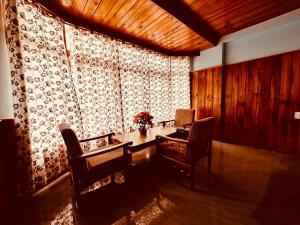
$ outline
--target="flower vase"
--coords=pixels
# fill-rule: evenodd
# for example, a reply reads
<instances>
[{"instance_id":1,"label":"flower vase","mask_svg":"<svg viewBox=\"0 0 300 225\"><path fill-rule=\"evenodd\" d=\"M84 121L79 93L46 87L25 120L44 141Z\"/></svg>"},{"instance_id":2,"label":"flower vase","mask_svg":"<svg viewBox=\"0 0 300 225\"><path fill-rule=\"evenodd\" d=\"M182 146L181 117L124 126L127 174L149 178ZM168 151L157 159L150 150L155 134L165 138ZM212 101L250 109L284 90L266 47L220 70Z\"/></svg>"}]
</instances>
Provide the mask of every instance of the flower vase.
<instances>
[{"instance_id":1,"label":"flower vase","mask_svg":"<svg viewBox=\"0 0 300 225\"><path fill-rule=\"evenodd\" d=\"M145 126L140 126L139 129L140 135L146 135L147 134L147 130Z\"/></svg>"}]
</instances>

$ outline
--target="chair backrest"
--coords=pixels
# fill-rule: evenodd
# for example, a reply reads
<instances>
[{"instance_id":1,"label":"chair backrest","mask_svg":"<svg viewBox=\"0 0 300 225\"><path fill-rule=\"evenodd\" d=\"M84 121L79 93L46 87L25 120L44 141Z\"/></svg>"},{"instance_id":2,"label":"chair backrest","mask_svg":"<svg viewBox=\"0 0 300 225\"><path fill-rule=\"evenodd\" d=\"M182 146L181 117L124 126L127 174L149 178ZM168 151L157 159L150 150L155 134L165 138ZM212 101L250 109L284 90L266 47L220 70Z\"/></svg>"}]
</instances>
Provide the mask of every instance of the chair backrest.
<instances>
[{"instance_id":1,"label":"chair backrest","mask_svg":"<svg viewBox=\"0 0 300 225\"><path fill-rule=\"evenodd\" d=\"M176 109L175 118L174 126L179 127L181 127L186 124L192 124L194 120L195 114L195 110L193 109Z\"/></svg>"},{"instance_id":2,"label":"chair backrest","mask_svg":"<svg viewBox=\"0 0 300 225\"><path fill-rule=\"evenodd\" d=\"M69 125L65 123L61 123L58 127L61 133L64 140L65 144L67 148L68 154L71 156L69 157L74 157L83 154L83 152L81 146L75 133L70 127Z\"/></svg>"},{"instance_id":3,"label":"chair backrest","mask_svg":"<svg viewBox=\"0 0 300 225\"><path fill-rule=\"evenodd\" d=\"M214 119L213 117L209 117L207 118L193 122L192 126L189 133L188 140L192 145L192 148L196 148L196 152L199 154L206 154L213 137L213 131Z\"/></svg>"}]
</instances>

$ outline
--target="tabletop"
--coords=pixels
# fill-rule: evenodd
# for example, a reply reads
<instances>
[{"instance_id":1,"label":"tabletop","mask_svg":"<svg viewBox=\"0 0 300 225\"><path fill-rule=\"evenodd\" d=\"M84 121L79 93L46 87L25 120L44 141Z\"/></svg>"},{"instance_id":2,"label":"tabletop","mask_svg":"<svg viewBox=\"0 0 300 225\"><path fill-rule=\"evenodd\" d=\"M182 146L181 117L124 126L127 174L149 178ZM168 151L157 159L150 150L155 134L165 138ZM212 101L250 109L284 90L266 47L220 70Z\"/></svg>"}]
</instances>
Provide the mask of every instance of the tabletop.
<instances>
[{"instance_id":1,"label":"tabletop","mask_svg":"<svg viewBox=\"0 0 300 225\"><path fill-rule=\"evenodd\" d=\"M118 140L116 141L123 142L132 141L133 143L131 147L132 152L133 151L137 151L149 146L155 144L156 135L163 135L168 136L173 134L177 131L175 127L170 127L156 126L158 127L149 128L146 135L142 135L137 131L132 132L114 136L113 139Z\"/></svg>"}]
</instances>

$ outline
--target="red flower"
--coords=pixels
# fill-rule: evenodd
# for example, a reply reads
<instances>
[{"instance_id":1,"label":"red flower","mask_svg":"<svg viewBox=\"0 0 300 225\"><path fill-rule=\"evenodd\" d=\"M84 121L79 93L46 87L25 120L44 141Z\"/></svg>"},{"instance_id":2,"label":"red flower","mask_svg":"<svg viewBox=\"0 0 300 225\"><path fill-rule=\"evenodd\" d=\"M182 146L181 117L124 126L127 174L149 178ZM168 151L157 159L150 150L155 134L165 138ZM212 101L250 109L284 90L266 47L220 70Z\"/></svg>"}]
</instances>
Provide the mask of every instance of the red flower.
<instances>
[{"instance_id":1,"label":"red flower","mask_svg":"<svg viewBox=\"0 0 300 225\"><path fill-rule=\"evenodd\" d=\"M138 124L147 125L145 124L152 125L152 121L153 117L149 112L142 112L138 113L138 114L134 116L133 121L134 123Z\"/></svg>"}]
</instances>

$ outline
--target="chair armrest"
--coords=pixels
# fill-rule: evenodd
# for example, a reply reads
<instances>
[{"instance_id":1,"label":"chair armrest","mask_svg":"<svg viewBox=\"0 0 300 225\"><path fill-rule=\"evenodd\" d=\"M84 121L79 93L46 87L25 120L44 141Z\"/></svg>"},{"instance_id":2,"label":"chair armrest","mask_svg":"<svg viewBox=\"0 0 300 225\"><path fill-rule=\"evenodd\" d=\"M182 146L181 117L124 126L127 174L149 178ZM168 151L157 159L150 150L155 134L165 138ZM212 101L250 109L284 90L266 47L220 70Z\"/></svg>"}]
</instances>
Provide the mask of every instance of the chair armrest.
<instances>
[{"instance_id":1,"label":"chair armrest","mask_svg":"<svg viewBox=\"0 0 300 225\"><path fill-rule=\"evenodd\" d=\"M157 139L162 139L176 142L185 144L189 144L189 142L188 141L183 139L173 138L166 136L161 135L157 135L156 138Z\"/></svg>"},{"instance_id":2,"label":"chair armrest","mask_svg":"<svg viewBox=\"0 0 300 225\"><path fill-rule=\"evenodd\" d=\"M81 142L85 142L97 139L103 138L108 136L109 137L113 136L111 135L116 135L114 134L116 133L112 132L110 133L109 133L95 137L85 139L79 140L80 144Z\"/></svg>"},{"instance_id":3,"label":"chair armrest","mask_svg":"<svg viewBox=\"0 0 300 225\"><path fill-rule=\"evenodd\" d=\"M189 130L182 128L176 128L176 132L188 132L189 134Z\"/></svg>"},{"instance_id":4,"label":"chair armrest","mask_svg":"<svg viewBox=\"0 0 300 225\"><path fill-rule=\"evenodd\" d=\"M126 142L119 144L111 146L107 148L95 150L90 152L84 153L78 156L72 157L71 160L77 160L84 159L98 155L99 155L110 152L119 148L123 147L128 147L134 143L130 141L131 142ZM126 153L127 155L127 151L123 151L125 155Z\"/></svg>"},{"instance_id":5,"label":"chair armrest","mask_svg":"<svg viewBox=\"0 0 300 225\"><path fill-rule=\"evenodd\" d=\"M181 139L185 139L185 140L187 139L189 134L189 130L182 128L177 128L176 131L175 136L173 136Z\"/></svg>"},{"instance_id":6,"label":"chair armrest","mask_svg":"<svg viewBox=\"0 0 300 225\"><path fill-rule=\"evenodd\" d=\"M183 129L184 128L187 128L187 126L191 126L192 124L193 123L188 123L186 124L182 124Z\"/></svg>"},{"instance_id":7,"label":"chair armrest","mask_svg":"<svg viewBox=\"0 0 300 225\"><path fill-rule=\"evenodd\" d=\"M165 127L166 123L176 121L173 119L171 120L169 120L158 122L158 125L162 124L164 128Z\"/></svg>"}]
</instances>

